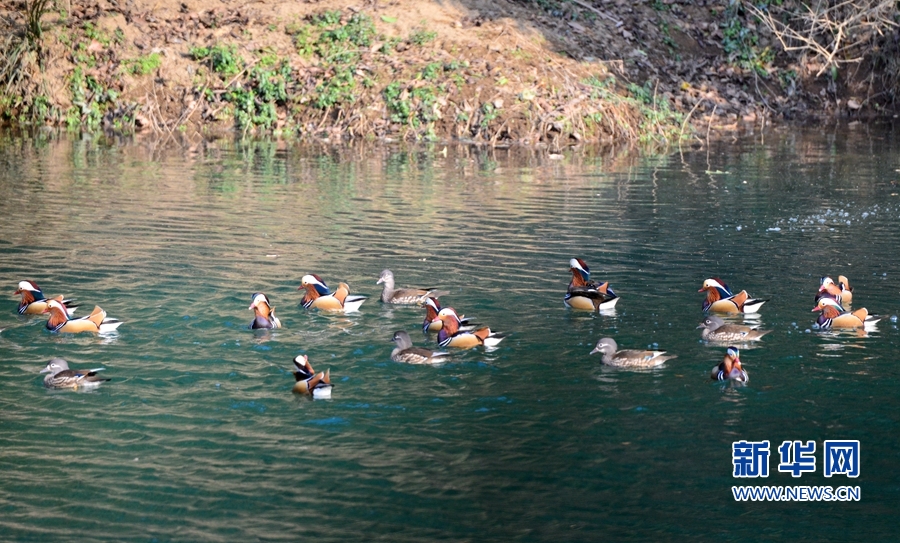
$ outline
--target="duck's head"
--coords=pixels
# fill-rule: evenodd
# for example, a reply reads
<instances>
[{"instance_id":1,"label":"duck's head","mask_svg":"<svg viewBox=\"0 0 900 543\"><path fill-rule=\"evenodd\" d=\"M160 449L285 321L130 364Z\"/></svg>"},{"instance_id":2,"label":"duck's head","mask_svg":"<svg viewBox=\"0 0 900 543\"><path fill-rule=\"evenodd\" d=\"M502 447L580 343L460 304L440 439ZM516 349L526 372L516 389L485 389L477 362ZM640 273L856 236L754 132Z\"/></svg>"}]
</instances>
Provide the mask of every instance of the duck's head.
<instances>
[{"instance_id":1,"label":"duck's head","mask_svg":"<svg viewBox=\"0 0 900 543\"><path fill-rule=\"evenodd\" d=\"M569 270L573 273L573 277L577 275L585 284L590 280L590 271L588 266L585 261L579 258L573 258L569 262L570 266Z\"/></svg>"},{"instance_id":2,"label":"duck's head","mask_svg":"<svg viewBox=\"0 0 900 543\"><path fill-rule=\"evenodd\" d=\"M832 308L840 313L844 313L844 308L838 303L836 299L826 294L821 297L815 307L810 311L824 311L828 308Z\"/></svg>"},{"instance_id":3,"label":"duck's head","mask_svg":"<svg viewBox=\"0 0 900 543\"><path fill-rule=\"evenodd\" d=\"M460 319L454 309L450 307L445 307L440 310L434 320L448 321L449 320L454 321L458 324L460 323Z\"/></svg>"},{"instance_id":4,"label":"duck's head","mask_svg":"<svg viewBox=\"0 0 900 543\"><path fill-rule=\"evenodd\" d=\"M841 290L834 282L831 278L826 276L821 278L820 282L819 293L827 293L833 296L841 295Z\"/></svg>"},{"instance_id":5,"label":"duck's head","mask_svg":"<svg viewBox=\"0 0 900 543\"><path fill-rule=\"evenodd\" d=\"M312 366L309 362L309 357L304 354L299 354L294 357L294 371L300 374L305 377L308 377L313 374Z\"/></svg>"},{"instance_id":6,"label":"duck's head","mask_svg":"<svg viewBox=\"0 0 900 543\"><path fill-rule=\"evenodd\" d=\"M47 365L40 373L50 373L54 375L62 371L69 369L67 362L63 359L59 358L53 358Z\"/></svg>"},{"instance_id":7,"label":"duck's head","mask_svg":"<svg viewBox=\"0 0 900 543\"><path fill-rule=\"evenodd\" d=\"M724 282L717 278L707 278L703 283L701 288L697 291L700 292L708 291L712 289L719 289L728 292L728 287L724 283Z\"/></svg>"},{"instance_id":8,"label":"duck's head","mask_svg":"<svg viewBox=\"0 0 900 543\"><path fill-rule=\"evenodd\" d=\"M601 353L605 355L609 355L613 354L617 352L617 344L615 340L611 338L601 338L598 342L593 350L589 354Z\"/></svg>"},{"instance_id":9,"label":"duck's head","mask_svg":"<svg viewBox=\"0 0 900 543\"><path fill-rule=\"evenodd\" d=\"M401 330L395 332L391 340L392 342L396 343L397 347L404 349L408 348L412 346L412 342L410 336L406 331Z\"/></svg>"},{"instance_id":10,"label":"duck's head","mask_svg":"<svg viewBox=\"0 0 900 543\"><path fill-rule=\"evenodd\" d=\"M254 293L252 296L252 302L248 309L253 310L257 310L262 313L268 313L271 308L271 305L267 296L263 293Z\"/></svg>"},{"instance_id":11,"label":"duck's head","mask_svg":"<svg viewBox=\"0 0 900 543\"><path fill-rule=\"evenodd\" d=\"M306 289L307 291L314 290L318 295L325 296L330 294L330 290L322 279L318 276L314 274L303 275L301 279L301 285L297 290Z\"/></svg>"},{"instance_id":12,"label":"duck's head","mask_svg":"<svg viewBox=\"0 0 900 543\"><path fill-rule=\"evenodd\" d=\"M739 356L740 352L738 347L732 346L727 348L725 358L726 365L729 370L732 366L736 366L739 370L741 367L741 365Z\"/></svg>"},{"instance_id":13,"label":"duck's head","mask_svg":"<svg viewBox=\"0 0 900 543\"><path fill-rule=\"evenodd\" d=\"M386 269L381 272L376 284L380 284L384 283L389 285L393 285L394 281L394 276L391 270Z\"/></svg>"},{"instance_id":14,"label":"duck's head","mask_svg":"<svg viewBox=\"0 0 900 543\"><path fill-rule=\"evenodd\" d=\"M41 292L41 289L33 281L23 280L18 283L18 287L14 294L20 294L24 292Z\"/></svg>"},{"instance_id":15,"label":"duck's head","mask_svg":"<svg viewBox=\"0 0 900 543\"><path fill-rule=\"evenodd\" d=\"M42 313L52 313L55 311L61 312L63 315L67 315L66 309L60 301L54 299L47 301L47 306Z\"/></svg>"},{"instance_id":16,"label":"duck's head","mask_svg":"<svg viewBox=\"0 0 900 543\"><path fill-rule=\"evenodd\" d=\"M717 316L708 316L699 324L697 328L703 328L711 330L711 331L716 330L725 324L723 319Z\"/></svg>"}]
</instances>

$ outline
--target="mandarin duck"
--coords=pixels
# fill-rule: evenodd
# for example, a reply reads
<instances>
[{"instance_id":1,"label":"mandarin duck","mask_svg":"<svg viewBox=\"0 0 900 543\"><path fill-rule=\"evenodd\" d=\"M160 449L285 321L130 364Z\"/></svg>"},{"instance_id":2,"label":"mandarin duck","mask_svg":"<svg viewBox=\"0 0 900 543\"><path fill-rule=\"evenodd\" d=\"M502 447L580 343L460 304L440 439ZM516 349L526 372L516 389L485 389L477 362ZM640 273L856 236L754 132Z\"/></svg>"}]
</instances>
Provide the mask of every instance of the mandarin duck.
<instances>
[{"instance_id":1,"label":"mandarin duck","mask_svg":"<svg viewBox=\"0 0 900 543\"><path fill-rule=\"evenodd\" d=\"M47 306L47 299L39 287L32 281L23 280L18 283L18 287L14 294L21 294L22 299L18 306L18 314L42 314ZM68 315L72 315L77 307L73 300L66 299L61 295L51 299L59 301L65 308Z\"/></svg>"},{"instance_id":2,"label":"mandarin duck","mask_svg":"<svg viewBox=\"0 0 900 543\"><path fill-rule=\"evenodd\" d=\"M743 290L737 294L733 294L729 288L724 282L717 278L710 278L705 280L701 289L697 292L706 292L707 295L703 303L703 311L719 312L724 313L743 313L747 314L756 313L759 309L767 300L750 298L747 292Z\"/></svg>"},{"instance_id":3,"label":"mandarin duck","mask_svg":"<svg viewBox=\"0 0 900 543\"><path fill-rule=\"evenodd\" d=\"M275 315L275 308L271 306L268 297L263 293L255 293L252 297L252 302L248 310L255 310L255 316L250 325L250 329L272 329L281 328L281 322Z\"/></svg>"},{"instance_id":4,"label":"mandarin duck","mask_svg":"<svg viewBox=\"0 0 900 543\"><path fill-rule=\"evenodd\" d=\"M360 307L367 297L359 295L349 296L349 285L341 282L333 294L322 279L314 274L303 275L301 285L297 290L305 289L306 292L301 302L302 306L307 309L318 309L324 311L347 313L358 311Z\"/></svg>"},{"instance_id":5,"label":"mandarin duck","mask_svg":"<svg viewBox=\"0 0 900 543\"><path fill-rule=\"evenodd\" d=\"M726 381L730 380L738 382L745 383L749 381L749 375L742 367L739 355L739 350L736 346L728 347L723 361L712 369L710 376L712 380L722 381Z\"/></svg>"},{"instance_id":6,"label":"mandarin duck","mask_svg":"<svg viewBox=\"0 0 900 543\"><path fill-rule=\"evenodd\" d=\"M596 311L613 309L619 298L610 287L608 282L598 284L590 279L590 270L586 263L581 258L571 258L569 271L573 274L569 286L563 302L568 307L581 310Z\"/></svg>"},{"instance_id":7,"label":"mandarin duck","mask_svg":"<svg viewBox=\"0 0 900 543\"><path fill-rule=\"evenodd\" d=\"M309 395L316 399L330 399L333 387L330 381L330 368L324 372L316 374L308 360L308 356L300 354L293 359L294 369L293 373L297 381L291 390L295 393Z\"/></svg>"},{"instance_id":8,"label":"mandarin duck","mask_svg":"<svg viewBox=\"0 0 900 543\"><path fill-rule=\"evenodd\" d=\"M881 317L869 314L866 308L861 308L854 311L845 310L835 299L829 296L823 296L818 299L817 305L811 311L821 311L821 315L818 317L816 322L820 329L826 330L834 328L863 328L870 325L873 325L880 321Z\"/></svg>"},{"instance_id":9,"label":"mandarin duck","mask_svg":"<svg viewBox=\"0 0 900 543\"><path fill-rule=\"evenodd\" d=\"M394 333L392 340L396 345L391 354L391 359L396 362L414 364L433 364L446 362L446 358L450 354L446 352L433 351L425 348L413 346L411 338L407 332L401 330Z\"/></svg>"},{"instance_id":10,"label":"mandarin duck","mask_svg":"<svg viewBox=\"0 0 900 543\"><path fill-rule=\"evenodd\" d=\"M717 316L711 315L704 319L697 328L703 328L701 335L703 340L715 342L729 342L733 343L759 340L770 331L766 330L758 330L752 327L734 324L726 324L723 319Z\"/></svg>"},{"instance_id":11,"label":"mandarin duck","mask_svg":"<svg viewBox=\"0 0 900 543\"><path fill-rule=\"evenodd\" d=\"M430 297L425 300L424 304L426 311L426 316L422 327L424 332L439 332L443 327L443 321L437 318L439 313L442 308L437 298ZM461 324L460 330L467 332L475 328L471 323L471 319L464 316L458 316Z\"/></svg>"},{"instance_id":12,"label":"mandarin duck","mask_svg":"<svg viewBox=\"0 0 900 543\"><path fill-rule=\"evenodd\" d=\"M820 281L820 286L816 296L815 303L818 303L819 299L824 295L829 295L837 301L839 305L848 305L852 303L853 293L848 281L846 277L841 275L838 279L837 285L830 276L822 277Z\"/></svg>"},{"instance_id":13,"label":"mandarin duck","mask_svg":"<svg viewBox=\"0 0 900 543\"><path fill-rule=\"evenodd\" d=\"M434 289L414 288L405 288L395 289L395 281L394 276L391 270L386 269L381 272L376 284L384 284L381 296L381 302L391 304L411 304L420 305L424 304L426 299L436 297L447 294L447 292Z\"/></svg>"},{"instance_id":14,"label":"mandarin duck","mask_svg":"<svg viewBox=\"0 0 900 543\"><path fill-rule=\"evenodd\" d=\"M96 305L90 315L78 318L70 318L61 302L54 300L49 300L43 313L51 313L45 328L53 332L74 333L84 332L105 333L114 331L124 322L117 319L107 318L107 312Z\"/></svg>"},{"instance_id":15,"label":"mandarin duck","mask_svg":"<svg viewBox=\"0 0 900 543\"><path fill-rule=\"evenodd\" d=\"M445 307L438 312L436 319L442 321L442 327L438 333L438 342L441 347L471 348L481 345L489 348L494 347L504 339L505 335L492 332L489 327L485 327L470 331L461 329L461 320L453 308Z\"/></svg>"},{"instance_id":16,"label":"mandarin duck","mask_svg":"<svg viewBox=\"0 0 900 543\"><path fill-rule=\"evenodd\" d=\"M661 365L666 361L677 357L677 355L667 355L665 351L639 350L617 350L617 344L615 340L611 338L603 338L598 341L595 347L589 354L599 353L603 354L602 361L604 364L621 368L652 368Z\"/></svg>"},{"instance_id":17,"label":"mandarin duck","mask_svg":"<svg viewBox=\"0 0 900 543\"><path fill-rule=\"evenodd\" d=\"M101 371L105 368L98 368L90 370L74 370L70 369L66 360L59 358L54 358L48 364L40 373L49 373L44 377L43 384L48 388L71 388L76 390L80 387L85 389L94 388L105 382L112 380L107 378L102 378L97 375L97 371Z\"/></svg>"}]
</instances>

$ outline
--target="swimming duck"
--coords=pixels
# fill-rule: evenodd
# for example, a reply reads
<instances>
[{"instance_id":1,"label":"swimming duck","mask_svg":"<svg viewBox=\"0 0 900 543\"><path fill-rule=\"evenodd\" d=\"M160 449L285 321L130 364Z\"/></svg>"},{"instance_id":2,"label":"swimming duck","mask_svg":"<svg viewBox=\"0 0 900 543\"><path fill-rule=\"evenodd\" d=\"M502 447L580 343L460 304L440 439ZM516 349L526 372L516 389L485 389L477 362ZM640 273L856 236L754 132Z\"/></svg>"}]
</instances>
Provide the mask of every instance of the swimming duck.
<instances>
[{"instance_id":1,"label":"swimming duck","mask_svg":"<svg viewBox=\"0 0 900 543\"><path fill-rule=\"evenodd\" d=\"M250 329L274 329L282 327L280 321L274 314L275 310L271 305L266 295L262 293L255 293L252 297L252 302L248 309L255 311L255 316L250 325Z\"/></svg>"},{"instance_id":2,"label":"swimming duck","mask_svg":"<svg viewBox=\"0 0 900 543\"><path fill-rule=\"evenodd\" d=\"M603 338L598 341L595 347L589 354L599 353L603 353L602 362L605 364L616 367L625 368L652 368L661 365L666 361L677 357L677 355L666 355L666 351L636 350L617 350L617 344L615 340L611 338Z\"/></svg>"},{"instance_id":3,"label":"swimming duck","mask_svg":"<svg viewBox=\"0 0 900 543\"><path fill-rule=\"evenodd\" d=\"M47 329L53 332L74 333L84 332L105 333L114 331L123 323L119 319L107 318L107 313L97 305L89 316L77 318L69 318L62 303L56 300L49 300L43 313L50 313L50 317L46 325Z\"/></svg>"},{"instance_id":4,"label":"swimming duck","mask_svg":"<svg viewBox=\"0 0 900 543\"><path fill-rule=\"evenodd\" d=\"M815 303L818 303L820 297L825 294L829 294L837 301L839 305L848 305L852 303L853 294L847 278L841 275L838 279L838 284L835 284L832 278L827 276L821 278L820 285L816 298Z\"/></svg>"},{"instance_id":5,"label":"swimming duck","mask_svg":"<svg viewBox=\"0 0 900 543\"><path fill-rule=\"evenodd\" d=\"M426 311L426 316L423 325L423 332L439 332L443 327L443 321L437 318L439 313L442 308L437 298L430 297L425 300L424 304ZM465 331L470 331L475 328L471 323L471 319L464 316L458 316L461 324L460 330Z\"/></svg>"},{"instance_id":6,"label":"swimming duck","mask_svg":"<svg viewBox=\"0 0 900 543\"><path fill-rule=\"evenodd\" d=\"M722 362L713 368L710 375L712 380L724 381L731 380L744 383L749 382L749 375L742 367L739 357L739 348L732 346L727 349L726 354Z\"/></svg>"},{"instance_id":7,"label":"swimming duck","mask_svg":"<svg viewBox=\"0 0 900 543\"><path fill-rule=\"evenodd\" d=\"M572 279L569 283L567 293L564 299L564 304L568 307L576 309L594 311L613 309L619 298L609 286L608 282L598 284L590 279L590 270L586 263L581 258L571 258L570 263L570 270L572 274Z\"/></svg>"},{"instance_id":8,"label":"swimming duck","mask_svg":"<svg viewBox=\"0 0 900 543\"><path fill-rule=\"evenodd\" d=\"M341 282L333 294L322 279L314 274L303 275L298 291L305 288L306 292L301 302L302 306L307 309L319 309L325 311L348 313L357 311L367 297L358 295L350 296L349 284Z\"/></svg>"},{"instance_id":9,"label":"swimming duck","mask_svg":"<svg viewBox=\"0 0 900 543\"><path fill-rule=\"evenodd\" d=\"M428 349L413 346L411 338L407 332L401 330L394 333L392 340L396 345L391 354L391 359L396 362L414 364L430 364L446 362L446 358L450 353L432 351Z\"/></svg>"},{"instance_id":10,"label":"swimming duck","mask_svg":"<svg viewBox=\"0 0 900 543\"><path fill-rule=\"evenodd\" d=\"M728 286L718 278L710 278L705 280L701 289L697 292L706 292L707 295L703 303L703 311L707 311L727 313L756 313L759 309L767 300L750 298L745 290L733 295Z\"/></svg>"},{"instance_id":11,"label":"swimming duck","mask_svg":"<svg viewBox=\"0 0 900 543\"><path fill-rule=\"evenodd\" d=\"M717 316L711 315L704 319L697 328L703 328L701 335L703 340L717 342L734 342L757 341L770 331L766 330L758 330L752 327L734 324L726 324L723 319Z\"/></svg>"},{"instance_id":12,"label":"swimming duck","mask_svg":"<svg viewBox=\"0 0 900 543\"><path fill-rule=\"evenodd\" d=\"M395 281L394 276L391 270L386 269L381 272L376 284L384 284L381 296L382 303L397 304L413 304L420 305L424 304L426 299L436 297L447 294L447 292L434 289L408 288L395 289Z\"/></svg>"},{"instance_id":13,"label":"swimming duck","mask_svg":"<svg viewBox=\"0 0 900 543\"><path fill-rule=\"evenodd\" d=\"M43 383L47 388L71 388L76 390L80 387L85 388L94 388L105 382L109 381L112 379L98 377L97 372L105 368L100 368L89 370L74 370L70 369L66 360L59 358L54 358L48 364L40 373L50 373L44 377Z\"/></svg>"},{"instance_id":14,"label":"swimming duck","mask_svg":"<svg viewBox=\"0 0 900 543\"><path fill-rule=\"evenodd\" d=\"M443 325L438 334L438 342L441 347L472 348L481 345L488 347L495 347L506 335L492 332L489 327L485 327L471 331L460 330L461 320L451 307L444 307L438 313L436 319L441 320Z\"/></svg>"},{"instance_id":15,"label":"swimming duck","mask_svg":"<svg viewBox=\"0 0 900 543\"><path fill-rule=\"evenodd\" d=\"M330 381L330 368L324 372L316 374L308 360L308 356L302 354L295 357L293 361L295 369L293 372L296 382L291 392L309 395L316 399L330 399L333 386Z\"/></svg>"},{"instance_id":16,"label":"swimming duck","mask_svg":"<svg viewBox=\"0 0 900 543\"><path fill-rule=\"evenodd\" d=\"M18 314L42 314L47 306L47 300L40 288L32 281L25 280L18 283L18 287L14 294L21 294L22 299L18 306ZM68 315L72 315L77 307L73 300L67 300L61 295L51 299L59 301L65 308Z\"/></svg>"},{"instance_id":17,"label":"swimming duck","mask_svg":"<svg viewBox=\"0 0 900 543\"><path fill-rule=\"evenodd\" d=\"M823 296L818 299L817 305L811 311L821 311L822 313L817 319L817 323L821 329L827 330L833 328L862 328L868 325L875 325L882 317L873 315L869 315L866 308L862 308L851 312L846 310L833 298L829 296Z\"/></svg>"}]
</instances>

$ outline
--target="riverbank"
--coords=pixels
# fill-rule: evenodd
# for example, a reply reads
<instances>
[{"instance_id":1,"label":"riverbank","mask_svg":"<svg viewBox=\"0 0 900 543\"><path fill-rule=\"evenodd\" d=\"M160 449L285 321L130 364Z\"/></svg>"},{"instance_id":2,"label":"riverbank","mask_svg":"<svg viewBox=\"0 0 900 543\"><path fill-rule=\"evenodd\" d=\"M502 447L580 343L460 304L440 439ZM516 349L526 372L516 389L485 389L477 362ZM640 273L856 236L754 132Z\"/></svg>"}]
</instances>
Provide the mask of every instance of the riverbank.
<instances>
[{"instance_id":1,"label":"riverbank","mask_svg":"<svg viewBox=\"0 0 900 543\"><path fill-rule=\"evenodd\" d=\"M456 140L495 144L512 142L560 147L581 142L666 142L711 130L733 130L788 119L884 114L884 105L870 99L878 86L858 72L839 80L814 76L817 65L796 66L775 54L775 38L744 13L728 12L727 3L661 1L634 3L460 1L452 4L418 0L358 4L342 0L301 3L282 1L236 5L215 1L133 1L124 5L101 0L41 12L37 29L21 3L0 2L4 32L2 76L6 92L0 99L0 115L6 123L67 126L74 129L150 132L229 132L337 140L356 138L379 140ZM750 44L744 37L750 29L759 36Z\"/></svg>"}]
</instances>

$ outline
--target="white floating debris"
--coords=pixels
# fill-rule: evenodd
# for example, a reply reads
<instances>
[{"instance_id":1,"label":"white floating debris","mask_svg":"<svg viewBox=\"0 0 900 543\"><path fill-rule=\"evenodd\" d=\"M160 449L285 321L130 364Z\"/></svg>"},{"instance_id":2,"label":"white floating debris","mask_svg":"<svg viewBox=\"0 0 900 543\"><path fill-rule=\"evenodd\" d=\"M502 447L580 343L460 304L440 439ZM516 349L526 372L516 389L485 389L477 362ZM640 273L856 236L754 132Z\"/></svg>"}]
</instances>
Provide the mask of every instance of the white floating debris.
<instances>
[{"instance_id":1,"label":"white floating debris","mask_svg":"<svg viewBox=\"0 0 900 543\"><path fill-rule=\"evenodd\" d=\"M742 226L738 225L736 228L737 231L741 231L742 230Z\"/></svg>"},{"instance_id":2,"label":"white floating debris","mask_svg":"<svg viewBox=\"0 0 900 543\"><path fill-rule=\"evenodd\" d=\"M770 227L772 228L768 228L767 231L778 232L782 231L780 227Z\"/></svg>"}]
</instances>

